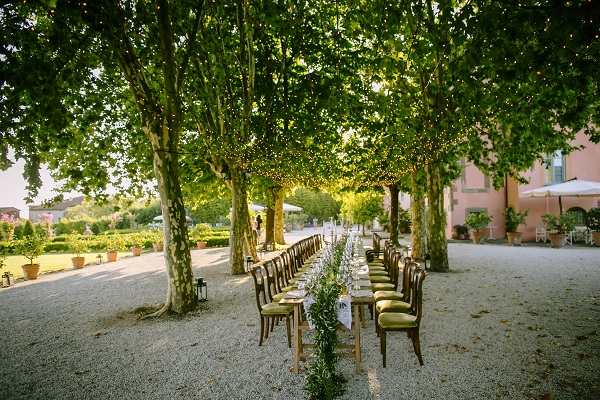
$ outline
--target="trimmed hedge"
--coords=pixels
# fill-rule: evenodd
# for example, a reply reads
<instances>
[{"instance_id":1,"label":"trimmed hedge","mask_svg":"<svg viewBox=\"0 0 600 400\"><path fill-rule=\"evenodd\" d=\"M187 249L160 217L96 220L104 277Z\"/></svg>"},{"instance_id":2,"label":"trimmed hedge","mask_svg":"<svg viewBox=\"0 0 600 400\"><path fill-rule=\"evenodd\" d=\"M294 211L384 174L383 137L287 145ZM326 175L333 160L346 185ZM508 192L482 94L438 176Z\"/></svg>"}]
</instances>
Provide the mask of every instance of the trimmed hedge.
<instances>
[{"instance_id":1,"label":"trimmed hedge","mask_svg":"<svg viewBox=\"0 0 600 400\"><path fill-rule=\"evenodd\" d=\"M153 240L153 236L152 231L138 231L140 232L123 234L122 237L126 248L131 248L134 243L141 243L144 249L148 249L152 248ZM55 252L69 252L69 247L65 236L59 236L52 239L52 241L46 244L44 248L44 253ZM229 246L229 232L214 232L206 241L208 247L225 247ZM90 250L95 251L100 251L105 250L105 240L103 240L106 235L99 235L97 236L91 236L86 239L89 241ZM8 254L16 254L14 247L13 242L0 242L0 251L4 251ZM196 241L189 240L190 248L196 249ZM107 235L120 234L119 232L107 232Z\"/></svg>"}]
</instances>

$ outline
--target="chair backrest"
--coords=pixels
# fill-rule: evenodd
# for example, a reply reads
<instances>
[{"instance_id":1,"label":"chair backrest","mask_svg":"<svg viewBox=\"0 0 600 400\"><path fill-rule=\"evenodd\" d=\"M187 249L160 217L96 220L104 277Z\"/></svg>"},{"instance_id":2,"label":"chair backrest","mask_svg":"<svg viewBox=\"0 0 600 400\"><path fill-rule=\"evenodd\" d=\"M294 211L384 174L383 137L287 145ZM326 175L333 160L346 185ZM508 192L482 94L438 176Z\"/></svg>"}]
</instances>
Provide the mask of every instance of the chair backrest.
<instances>
[{"instance_id":1,"label":"chair backrest","mask_svg":"<svg viewBox=\"0 0 600 400\"><path fill-rule=\"evenodd\" d=\"M286 251L283 251L285 252L280 253L280 257L284 271L284 273L286 285L290 283L289 282L293 277L290 252Z\"/></svg>"},{"instance_id":2,"label":"chair backrest","mask_svg":"<svg viewBox=\"0 0 600 400\"><path fill-rule=\"evenodd\" d=\"M265 290L265 281L263 273L263 266L260 262L251 268L251 274L252 274L255 286L255 291L256 303L260 314L262 310L262 306L268 303Z\"/></svg>"},{"instance_id":3,"label":"chair backrest","mask_svg":"<svg viewBox=\"0 0 600 400\"><path fill-rule=\"evenodd\" d=\"M394 247L394 250L391 256L389 274L391 281L394 285L394 290L398 290L399 279L401 274L400 273L403 268L403 254L401 249Z\"/></svg>"},{"instance_id":4,"label":"chair backrest","mask_svg":"<svg viewBox=\"0 0 600 400\"><path fill-rule=\"evenodd\" d=\"M412 292L411 294L412 298L411 303L411 313L416 316L415 323L419 326L422 315L422 290L423 282L427 274L426 270L421 268L419 267L415 269L411 285Z\"/></svg>"},{"instance_id":5,"label":"chair backrest","mask_svg":"<svg viewBox=\"0 0 600 400\"><path fill-rule=\"evenodd\" d=\"M383 266L385 270L389 272L390 271L391 263L391 255L395 249L391 241L387 240L384 245L383 258Z\"/></svg>"},{"instance_id":6,"label":"chair backrest","mask_svg":"<svg viewBox=\"0 0 600 400\"><path fill-rule=\"evenodd\" d=\"M278 292L281 292L282 288L288 285L288 283L285 278L285 274L284 270L283 261L280 256L277 256L272 259L274 265L275 273L275 277L276 283L278 290Z\"/></svg>"},{"instance_id":7,"label":"chair backrest","mask_svg":"<svg viewBox=\"0 0 600 400\"><path fill-rule=\"evenodd\" d=\"M403 295L403 300L409 303L411 299L412 285L413 278L416 271L422 269L419 263L413 261L409 258L405 259L403 271L402 276L402 289L401 291Z\"/></svg>"},{"instance_id":8,"label":"chair backrest","mask_svg":"<svg viewBox=\"0 0 600 400\"><path fill-rule=\"evenodd\" d=\"M274 264L272 260L265 260L262 268L264 277L264 283L266 287L267 297L268 301L271 302L273 301L273 296L279 293L277 285L275 268Z\"/></svg>"}]
</instances>

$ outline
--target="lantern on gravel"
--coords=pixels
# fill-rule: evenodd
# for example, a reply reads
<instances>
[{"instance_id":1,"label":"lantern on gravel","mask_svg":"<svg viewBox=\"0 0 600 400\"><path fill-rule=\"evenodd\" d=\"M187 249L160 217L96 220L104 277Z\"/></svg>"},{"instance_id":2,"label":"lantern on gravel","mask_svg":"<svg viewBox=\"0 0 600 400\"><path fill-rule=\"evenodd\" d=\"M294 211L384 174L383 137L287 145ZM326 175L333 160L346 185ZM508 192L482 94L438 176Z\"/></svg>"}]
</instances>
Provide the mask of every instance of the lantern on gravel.
<instances>
[{"instance_id":1,"label":"lantern on gravel","mask_svg":"<svg viewBox=\"0 0 600 400\"><path fill-rule=\"evenodd\" d=\"M102 255L100 254L98 254L96 258L96 263L97 265L101 265L102 263Z\"/></svg>"},{"instance_id":2,"label":"lantern on gravel","mask_svg":"<svg viewBox=\"0 0 600 400\"><path fill-rule=\"evenodd\" d=\"M207 284L203 277L198 277L200 278L197 278L196 286L196 290L197 298L198 302L203 302L207 301Z\"/></svg>"}]
</instances>

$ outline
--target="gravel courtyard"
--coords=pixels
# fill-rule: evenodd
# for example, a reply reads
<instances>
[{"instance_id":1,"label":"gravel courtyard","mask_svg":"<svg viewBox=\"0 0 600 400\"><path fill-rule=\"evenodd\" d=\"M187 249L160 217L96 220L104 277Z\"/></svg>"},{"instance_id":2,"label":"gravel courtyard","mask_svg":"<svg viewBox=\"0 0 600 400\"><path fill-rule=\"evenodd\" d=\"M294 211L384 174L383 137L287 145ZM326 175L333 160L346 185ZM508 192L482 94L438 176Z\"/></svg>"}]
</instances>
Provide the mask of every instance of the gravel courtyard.
<instances>
[{"instance_id":1,"label":"gravel courtyard","mask_svg":"<svg viewBox=\"0 0 600 400\"><path fill-rule=\"evenodd\" d=\"M194 274L207 279L209 301L183 317L168 315L154 320L138 320L138 308L159 304L166 296L166 276L162 254L151 252L110 263L44 275L36 281L21 282L0 292L0 399L306 399L303 373L291 374L292 352L285 341L285 324L277 325L261 348L258 344L260 325L251 275L229 276L228 248L192 250ZM383 369L374 324L370 319L362 332L363 372L356 376L352 359L341 359L338 368L346 380L344 399L536 399L599 399L600 391L600 249L580 246L557 249L525 244L517 249L503 244L476 245L465 243L449 243L451 273L430 273L424 283L424 316L420 337L425 366L420 367L407 335L398 333L388 335L388 367ZM289 243L317 232L307 229L285 236Z\"/></svg>"}]
</instances>

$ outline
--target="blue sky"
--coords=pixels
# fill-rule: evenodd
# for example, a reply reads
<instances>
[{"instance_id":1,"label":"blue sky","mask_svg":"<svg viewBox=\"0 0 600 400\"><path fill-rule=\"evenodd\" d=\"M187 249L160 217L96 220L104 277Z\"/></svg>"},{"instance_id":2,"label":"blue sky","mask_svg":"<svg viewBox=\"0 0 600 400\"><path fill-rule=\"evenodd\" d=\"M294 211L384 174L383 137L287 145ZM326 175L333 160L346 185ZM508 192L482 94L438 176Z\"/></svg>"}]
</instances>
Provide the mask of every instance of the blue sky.
<instances>
[{"instance_id":1,"label":"blue sky","mask_svg":"<svg viewBox=\"0 0 600 400\"><path fill-rule=\"evenodd\" d=\"M24 160L20 160L6 171L0 171L0 207L16 207L21 211L20 216L24 218L28 218L28 206L23 199L27 196L25 181L22 176ZM45 200L54 197L57 193L53 190L58 186L50 176L46 169L41 170L41 177L43 184L38 196L34 200L34 204L39 204ZM66 198L77 196L77 193L65 194Z\"/></svg>"}]
</instances>

